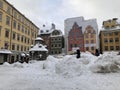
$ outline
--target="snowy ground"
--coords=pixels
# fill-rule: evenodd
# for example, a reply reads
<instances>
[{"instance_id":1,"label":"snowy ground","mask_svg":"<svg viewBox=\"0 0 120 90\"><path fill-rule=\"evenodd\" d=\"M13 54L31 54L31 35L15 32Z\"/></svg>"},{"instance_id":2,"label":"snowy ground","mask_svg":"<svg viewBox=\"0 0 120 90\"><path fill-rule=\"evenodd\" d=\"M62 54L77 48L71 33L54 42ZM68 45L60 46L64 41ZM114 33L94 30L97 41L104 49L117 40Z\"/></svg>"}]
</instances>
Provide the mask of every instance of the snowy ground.
<instances>
[{"instance_id":1,"label":"snowy ground","mask_svg":"<svg viewBox=\"0 0 120 90\"><path fill-rule=\"evenodd\" d=\"M82 53L81 58L77 60L75 55L68 55L63 57L57 58L55 58L51 56L48 57L46 61L32 61L28 64L25 63L21 64L17 62L17 63L12 64L4 63L4 64L0 66L0 82L1 82L0 86L0 90L120 90L120 85L119 87L120 81L120 67L119 69L120 63L120 55L115 55L117 54L113 52L109 53L105 53L104 55L100 55L99 57L94 56L87 52L86 53Z\"/></svg>"}]
</instances>

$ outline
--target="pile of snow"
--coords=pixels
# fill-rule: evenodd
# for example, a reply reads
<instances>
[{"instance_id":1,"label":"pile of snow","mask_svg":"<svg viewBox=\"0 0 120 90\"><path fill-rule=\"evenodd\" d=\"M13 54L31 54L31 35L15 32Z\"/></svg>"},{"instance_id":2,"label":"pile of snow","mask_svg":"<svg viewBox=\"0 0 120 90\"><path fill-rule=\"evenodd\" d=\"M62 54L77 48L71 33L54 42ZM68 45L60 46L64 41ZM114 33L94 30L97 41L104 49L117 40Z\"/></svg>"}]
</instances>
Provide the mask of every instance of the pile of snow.
<instances>
[{"instance_id":1,"label":"pile of snow","mask_svg":"<svg viewBox=\"0 0 120 90\"><path fill-rule=\"evenodd\" d=\"M101 73L105 73L116 72L120 70L119 66L120 68L120 55L119 57L116 53L112 52L110 53L104 53L104 54L99 56L97 60L93 62L95 63L91 64L91 67L90 68L92 72Z\"/></svg>"},{"instance_id":2,"label":"pile of snow","mask_svg":"<svg viewBox=\"0 0 120 90\"><path fill-rule=\"evenodd\" d=\"M62 59L64 60L62 60L58 63L56 65L56 70L55 68L56 73L65 77L70 77L79 76L88 71L88 67L90 63L91 64L94 60L96 57L91 54L87 52L86 53L82 53L81 56L82 57L78 59L77 60L76 55L67 55Z\"/></svg>"},{"instance_id":3,"label":"pile of snow","mask_svg":"<svg viewBox=\"0 0 120 90\"><path fill-rule=\"evenodd\" d=\"M11 65L7 62L5 62L4 61L3 66L9 66Z\"/></svg>"}]
</instances>

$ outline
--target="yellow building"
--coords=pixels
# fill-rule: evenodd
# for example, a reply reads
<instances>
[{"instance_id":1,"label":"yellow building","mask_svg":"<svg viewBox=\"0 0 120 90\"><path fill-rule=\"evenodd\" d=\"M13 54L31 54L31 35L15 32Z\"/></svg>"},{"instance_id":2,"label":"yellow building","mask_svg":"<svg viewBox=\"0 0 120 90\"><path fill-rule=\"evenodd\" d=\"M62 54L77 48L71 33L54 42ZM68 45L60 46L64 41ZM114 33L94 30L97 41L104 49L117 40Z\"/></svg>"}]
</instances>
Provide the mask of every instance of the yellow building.
<instances>
[{"instance_id":1,"label":"yellow building","mask_svg":"<svg viewBox=\"0 0 120 90\"><path fill-rule=\"evenodd\" d=\"M105 52L106 51L120 51L120 28L119 23L117 19L115 21L114 19L110 21L115 23L105 24L110 22L108 21L109 22L105 21L104 20L105 23L103 25L103 30L100 31L100 43L101 51ZM105 28L108 27L110 28Z\"/></svg>"},{"instance_id":2,"label":"yellow building","mask_svg":"<svg viewBox=\"0 0 120 90\"><path fill-rule=\"evenodd\" d=\"M112 18L114 19L110 19L106 21L103 21L103 26L105 29L114 28L118 25L116 24L117 22L117 18Z\"/></svg>"},{"instance_id":3,"label":"yellow building","mask_svg":"<svg viewBox=\"0 0 120 90\"><path fill-rule=\"evenodd\" d=\"M95 50L99 48L96 47L96 41L97 37L96 39L97 33L92 26L88 25L85 30L84 35L84 39L85 51L88 51L94 54L95 54Z\"/></svg>"},{"instance_id":4,"label":"yellow building","mask_svg":"<svg viewBox=\"0 0 120 90\"><path fill-rule=\"evenodd\" d=\"M33 44L35 39L37 36L39 28L20 12L8 2L5 0L0 0L0 46L1 50L2 48L6 49L11 50L11 51L16 53L17 52L15 51L20 52L28 51L30 46L31 45Z\"/></svg>"}]
</instances>

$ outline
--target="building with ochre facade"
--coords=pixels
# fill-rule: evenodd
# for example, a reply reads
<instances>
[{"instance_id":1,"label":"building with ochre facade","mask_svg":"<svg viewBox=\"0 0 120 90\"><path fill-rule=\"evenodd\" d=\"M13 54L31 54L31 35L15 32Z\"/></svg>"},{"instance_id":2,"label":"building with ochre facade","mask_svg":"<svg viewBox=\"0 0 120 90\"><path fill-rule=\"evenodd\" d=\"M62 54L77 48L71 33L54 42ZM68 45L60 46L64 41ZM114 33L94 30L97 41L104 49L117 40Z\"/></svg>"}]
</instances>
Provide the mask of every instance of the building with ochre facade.
<instances>
[{"instance_id":1,"label":"building with ochre facade","mask_svg":"<svg viewBox=\"0 0 120 90\"><path fill-rule=\"evenodd\" d=\"M120 20L116 18L114 18L109 20L103 21L103 27L100 31L100 47L102 52L114 51L118 51L116 52L120 51Z\"/></svg>"},{"instance_id":2,"label":"building with ochre facade","mask_svg":"<svg viewBox=\"0 0 120 90\"><path fill-rule=\"evenodd\" d=\"M7 1L5 0L0 0L0 48L2 49L6 49L12 51L12 59L10 60L13 60L8 62L13 62L19 59L19 56L21 52L28 52L30 48L30 45L34 44L34 41L37 36L39 29L33 22L26 17L19 11Z\"/></svg>"}]
</instances>

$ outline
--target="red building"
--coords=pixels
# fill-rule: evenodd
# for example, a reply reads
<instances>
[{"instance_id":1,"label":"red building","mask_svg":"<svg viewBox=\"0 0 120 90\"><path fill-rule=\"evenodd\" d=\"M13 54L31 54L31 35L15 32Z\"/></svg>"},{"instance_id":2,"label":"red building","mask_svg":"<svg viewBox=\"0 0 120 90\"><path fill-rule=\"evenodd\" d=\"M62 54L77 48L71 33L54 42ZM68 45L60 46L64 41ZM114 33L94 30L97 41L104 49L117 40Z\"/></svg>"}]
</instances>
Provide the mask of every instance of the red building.
<instances>
[{"instance_id":1,"label":"red building","mask_svg":"<svg viewBox=\"0 0 120 90\"><path fill-rule=\"evenodd\" d=\"M82 32L82 27L79 27L77 23L75 22L72 27L72 28L69 33L68 36L68 50L69 52L73 52L73 50L78 49L79 47L80 51L84 51L84 36Z\"/></svg>"}]
</instances>

